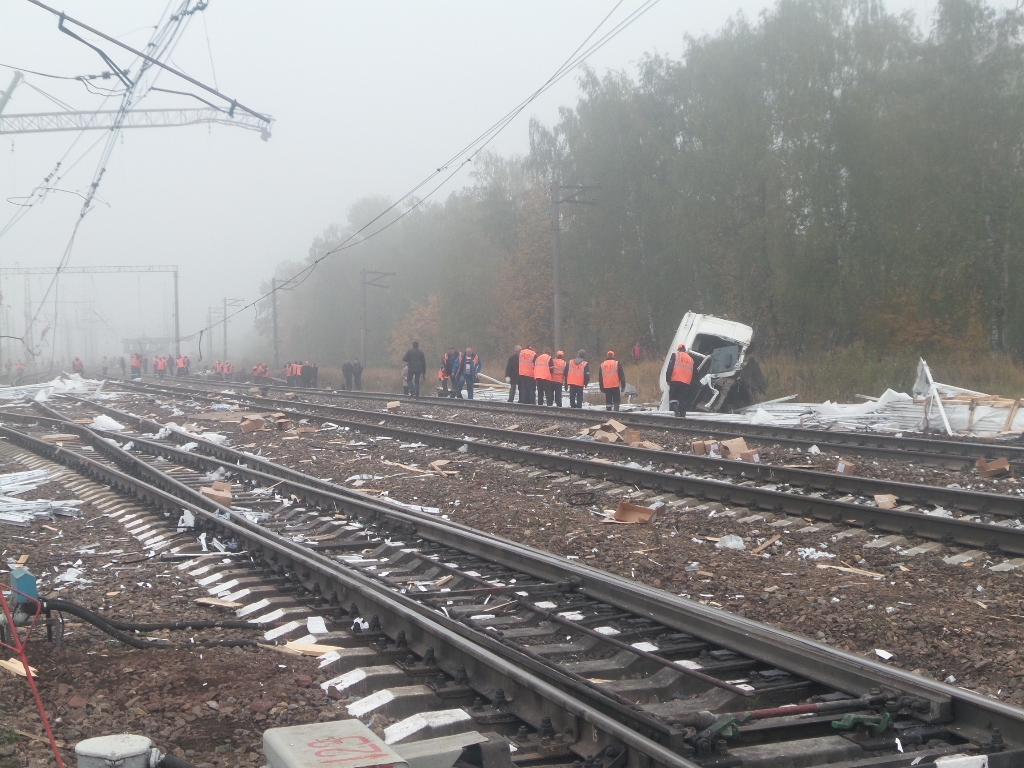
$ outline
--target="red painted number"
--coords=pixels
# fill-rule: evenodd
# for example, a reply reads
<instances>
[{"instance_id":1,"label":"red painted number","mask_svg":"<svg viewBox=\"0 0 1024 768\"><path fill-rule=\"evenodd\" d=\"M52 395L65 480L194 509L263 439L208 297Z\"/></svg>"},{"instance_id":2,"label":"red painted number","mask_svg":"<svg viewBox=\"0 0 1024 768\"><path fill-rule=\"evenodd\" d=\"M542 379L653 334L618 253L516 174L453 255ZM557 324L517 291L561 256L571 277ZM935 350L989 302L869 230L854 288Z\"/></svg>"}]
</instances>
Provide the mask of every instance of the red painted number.
<instances>
[{"instance_id":1,"label":"red painted number","mask_svg":"<svg viewBox=\"0 0 1024 768\"><path fill-rule=\"evenodd\" d=\"M374 742L364 736L352 735L328 739L318 740L307 744L308 748L314 751L314 755L321 764L341 763L353 761L368 761L376 758L387 757L387 752ZM390 768L382 765L381 768Z\"/></svg>"}]
</instances>

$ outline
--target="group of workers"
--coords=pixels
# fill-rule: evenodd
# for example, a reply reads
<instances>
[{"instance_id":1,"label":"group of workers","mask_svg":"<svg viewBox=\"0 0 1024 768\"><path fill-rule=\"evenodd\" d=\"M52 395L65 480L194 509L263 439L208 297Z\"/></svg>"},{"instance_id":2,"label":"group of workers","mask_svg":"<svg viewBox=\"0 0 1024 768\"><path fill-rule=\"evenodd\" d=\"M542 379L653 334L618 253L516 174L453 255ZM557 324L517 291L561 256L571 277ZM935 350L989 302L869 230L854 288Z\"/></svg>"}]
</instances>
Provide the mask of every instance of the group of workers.
<instances>
[{"instance_id":1,"label":"group of workers","mask_svg":"<svg viewBox=\"0 0 1024 768\"><path fill-rule=\"evenodd\" d=\"M303 362L296 361L286 363L284 371L286 381L289 386L293 386L307 388L317 386L318 372L318 365L307 361ZM266 375L265 377L269 379L269 370L265 364L260 364L265 371Z\"/></svg>"},{"instance_id":2,"label":"group of workers","mask_svg":"<svg viewBox=\"0 0 1024 768\"><path fill-rule=\"evenodd\" d=\"M591 380L591 368L584 349L579 350L574 358L566 360L564 351L552 352L552 348L544 348L539 355L532 345L524 347L517 345L506 363L505 380L510 386L508 402L514 402L517 389L520 403L562 407L562 393L568 389L570 408L582 408L584 390ZM625 391L626 383L625 371L613 351L608 351L606 358L598 367L598 380L600 389L605 396L606 409L618 411L621 403L621 394Z\"/></svg>"}]
</instances>

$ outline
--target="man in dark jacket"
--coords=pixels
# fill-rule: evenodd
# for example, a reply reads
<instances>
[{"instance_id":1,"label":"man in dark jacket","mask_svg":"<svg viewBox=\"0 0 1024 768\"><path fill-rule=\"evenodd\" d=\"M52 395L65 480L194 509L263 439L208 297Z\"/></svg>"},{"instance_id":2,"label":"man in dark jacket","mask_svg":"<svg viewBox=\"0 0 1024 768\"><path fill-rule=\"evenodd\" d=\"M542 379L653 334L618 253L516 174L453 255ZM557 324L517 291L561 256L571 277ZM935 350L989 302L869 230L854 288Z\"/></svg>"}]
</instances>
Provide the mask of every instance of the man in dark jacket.
<instances>
[{"instance_id":1,"label":"man in dark jacket","mask_svg":"<svg viewBox=\"0 0 1024 768\"><path fill-rule=\"evenodd\" d=\"M354 386L356 390L362 390L362 382L361 378L364 369L362 364L357 357L352 364L352 370L354 381Z\"/></svg>"},{"instance_id":2,"label":"man in dark jacket","mask_svg":"<svg viewBox=\"0 0 1024 768\"><path fill-rule=\"evenodd\" d=\"M420 393L420 379L426 372L426 361L424 353L420 350L418 341L413 341L412 348L407 351L402 359L407 365L407 379L408 393L414 397L419 397Z\"/></svg>"},{"instance_id":3,"label":"man in dark jacket","mask_svg":"<svg viewBox=\"0 0 1024 768\"><path fill-rule=\"evenodd\" d=\"M519 356L522 349L521 345L515 345L514 352L508 359L506 365L505 380L510 386L508 401L510 403L514 402L516 392L519 379Z\"/></svg>"},{"instance_id":4,"label":"man in dark jacket","mask_svg":"<svg viewBox=\"0 0 1024 768\"><path fill-rule=\"evenodd\" d=\"M344 389L350 392L352 388L353 370L352 363L346 359L342 367L342 371L345 381Z\"/></svg>"}]
</instances>

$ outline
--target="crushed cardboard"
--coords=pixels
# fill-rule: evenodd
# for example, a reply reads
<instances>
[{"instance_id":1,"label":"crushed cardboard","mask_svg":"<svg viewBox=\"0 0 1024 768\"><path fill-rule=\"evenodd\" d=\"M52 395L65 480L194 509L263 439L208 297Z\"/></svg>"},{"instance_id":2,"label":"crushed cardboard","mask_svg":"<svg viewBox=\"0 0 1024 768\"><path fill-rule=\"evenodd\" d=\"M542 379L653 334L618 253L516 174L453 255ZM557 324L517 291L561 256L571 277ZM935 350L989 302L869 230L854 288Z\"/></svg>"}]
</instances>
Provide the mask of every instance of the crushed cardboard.
<instances>
[{"instance_id":1,"label":"crushed cardboard","mask_svg":"<svg viewBox=\"0 0 1024 768\"><path fill-rule=\"evenodd\" d=\"M253 417L243 420L240 424L240 429L245 435L261 429L265 426L266 422L262 417Z\"/></svg>"},{"instance_id":2,"label":"crushed cardboard","mask_svg":"<svg viewBox=\"0 0 1024 768\"><path fill-rule=\"evenodd\" d=\"M978 459L976 463L976 469L979 477L988 478L1011 474L1011 470L1008 459L1004 457L989 461L983 458Z\"/></svg>"},{"instance_id":3,"label":"crushed cardboard","mask_svg":"<svg viewBox=\"0 0 1024 768\"><path fill-rule=\"evenodd\" d=\"M615 511L612 519L605 521L627 524L646 524L653 521L657 517L658 509L636 505L626 500L621 500Z\"/></svg>"},{"instance_id":4,"label":"crushed cardboard","mask_svg":"<svg viewBox=\"0 0 1024 768\"><path fill-rule=\"evenodd\" d=\"M722 458L733 459L739 458L742 453L750 450L743 437L739 437L720 442L720 451Z\"/></svg>"},{"instance_id":5,"label":"crushed cardboard","mask_svg":"<svg viewBox=\"0 0 1024 768\"><path fill-rule=\"evenodd\" d=\"M219 483L215 483L211 486L201 486L200 491L203 496L225 507L231 508L232 504L231 484ZM227 485L227 489L217 488L216 485Z\"/></svg>"},{"instance_id":6,"label":"crushed cardboard","mask_svg":"<svg viewBox=\"0 0 1024 768\"><path fill-rule=\"evenodd\" d=\"M892 509L897 505L898 497L890 494L879 494L874 496L874 499L877 506L882 509Z\"/></svg>"},{"instance_id":7,"label":"crushed cardboard","mask_svg":"<svg viewBox=\"0 0 1024 768\"><path fill-rule=\"evenodd\" d=\"M401 402L396 400L397 401L390 401L386 404L386 408L389 412L393 413L398 411L401 406Z\"/></svg>"}]
</instances>

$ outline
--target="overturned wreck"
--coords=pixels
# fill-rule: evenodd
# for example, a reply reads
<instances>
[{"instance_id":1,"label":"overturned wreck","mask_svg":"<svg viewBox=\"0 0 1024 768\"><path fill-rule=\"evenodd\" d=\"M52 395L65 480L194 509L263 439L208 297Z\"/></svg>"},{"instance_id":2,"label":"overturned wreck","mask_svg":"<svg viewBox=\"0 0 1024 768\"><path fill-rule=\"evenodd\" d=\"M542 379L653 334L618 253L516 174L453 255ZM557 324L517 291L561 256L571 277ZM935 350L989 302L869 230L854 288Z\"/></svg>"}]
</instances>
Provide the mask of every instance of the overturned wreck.
<instances>
[{"instance_id":1,"label":"overturned wreck","mask_svg":"<svg viewBox=\"0 0 1024 768\"><path fill-rule=\"evenodd\" d=\"M768 383L756 361L749 353L753 332L751 327L734 321L703 314L687 312L680 323L662 367L660 379L662 392L661 410L669 410L668 386L665 382L665 375L671 354L683 343L694 359L694 375L686 410L708 413L728 412L749 406L760 396L767 392Z\"/></svg>"}]
</instances>

